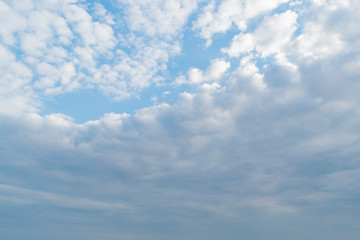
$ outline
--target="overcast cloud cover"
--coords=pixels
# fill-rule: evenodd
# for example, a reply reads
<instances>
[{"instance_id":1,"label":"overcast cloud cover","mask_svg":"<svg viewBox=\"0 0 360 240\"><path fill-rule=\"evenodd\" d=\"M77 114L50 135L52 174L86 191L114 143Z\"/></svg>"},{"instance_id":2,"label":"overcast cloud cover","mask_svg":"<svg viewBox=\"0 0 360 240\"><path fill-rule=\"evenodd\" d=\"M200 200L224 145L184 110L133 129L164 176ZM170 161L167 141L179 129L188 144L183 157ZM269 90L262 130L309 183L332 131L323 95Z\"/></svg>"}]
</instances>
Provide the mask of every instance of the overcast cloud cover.
<instances>
[{"instance_id":1,"label":"overcast cloud cover","mask_svg":"<svg viewBox=\"0 0 360 240\"><path fill-rule=\"evenodd\" d=\"M74 0L0 0L0 238L4 240L26 239L111 240L184 240L289 240L315 239L320 240L354 240L360 237L360 9L359 0L225 0L221 1L183 0L114 0L95 1ZM102 116L76 118L97 108ZM78 113L72 116L65 111Z\"/></svg>"}]
</instances>

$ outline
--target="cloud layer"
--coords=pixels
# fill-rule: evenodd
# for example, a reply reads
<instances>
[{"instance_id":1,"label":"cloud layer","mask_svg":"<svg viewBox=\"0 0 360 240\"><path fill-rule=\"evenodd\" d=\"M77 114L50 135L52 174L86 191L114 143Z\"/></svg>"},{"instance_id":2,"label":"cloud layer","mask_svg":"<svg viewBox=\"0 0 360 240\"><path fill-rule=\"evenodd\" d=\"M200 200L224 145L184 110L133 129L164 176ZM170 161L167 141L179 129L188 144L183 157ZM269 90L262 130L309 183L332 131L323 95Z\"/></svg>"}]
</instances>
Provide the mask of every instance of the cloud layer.
<instances>
[{"instance_id":1,"label":"cloud layer","mask_svg":"<svg viewBox=\"0 0 360 240\"><path fill-rule=\"evenodd\" d=\"M7 23L0 31L0 114L0 163L3 170L0 175L0 203L3 207L0 234L6 239L28 238L45 239L243 239L354 239L360 235L358 197L360 175L359 122L360 31L356 27L360 5L355 1L225 1L208 3L188 1L125 1L113 1L111 8L82 1L0 1L0 22ZM150 86L163 86L180 91L174 100L139 109L133 114L114 112L104 114L100 119L77 123L69 116L59 113L41 115L38 111L45 95L94 88L118 100L137 95ZM188 55L190 63L194 53L182 48L190 32L201 39L204 54L216 50L216 57L208 58L205 66L197 63L167 79L166 72L178 55ZM219 36L232 35L219 45Z\"/></svg>"}]
</instances>

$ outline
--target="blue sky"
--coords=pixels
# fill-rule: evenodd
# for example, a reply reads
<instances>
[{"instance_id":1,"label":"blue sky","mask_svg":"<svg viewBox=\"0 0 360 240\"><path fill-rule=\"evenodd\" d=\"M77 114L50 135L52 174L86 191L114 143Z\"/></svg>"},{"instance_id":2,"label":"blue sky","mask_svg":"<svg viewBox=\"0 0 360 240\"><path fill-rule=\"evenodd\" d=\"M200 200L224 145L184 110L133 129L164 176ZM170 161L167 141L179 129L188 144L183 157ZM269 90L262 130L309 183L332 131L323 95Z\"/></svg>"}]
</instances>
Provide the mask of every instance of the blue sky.
<instances>
[{"instance_id":1,"label":"blue sky","mask_svg":"<svg viewBox=\"0 0 360 240\"><path fill-rule=\"evenodd\" d=\"M359 238L360 125L359 96L360 59L359 2L354 0L225 0L221 1L183 0L122 0L96 1L74 0L0 0L0 238L5 240L26 239L146 240L189 239L199 240L338 239L351 240Z\"/></svg>"}]
</instances>

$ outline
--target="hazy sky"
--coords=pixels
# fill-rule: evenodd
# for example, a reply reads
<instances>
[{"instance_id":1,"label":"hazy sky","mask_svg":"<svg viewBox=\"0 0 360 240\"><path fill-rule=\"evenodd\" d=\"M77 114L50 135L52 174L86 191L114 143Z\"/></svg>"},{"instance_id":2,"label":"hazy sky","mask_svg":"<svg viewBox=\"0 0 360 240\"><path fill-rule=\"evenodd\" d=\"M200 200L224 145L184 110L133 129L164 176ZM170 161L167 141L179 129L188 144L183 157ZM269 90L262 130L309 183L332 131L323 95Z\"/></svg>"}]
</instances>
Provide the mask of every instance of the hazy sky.
<instances>
[{"instance_id":1,"label":"hazy sky","mask_svg":"<svg viewBox=\"0 0 360 240\"><path fill-rule=\"evenodd\" d=\"M0 0L0 240L7 240L248 240L356 240L360 236L360 0L227 0L219 1L187 0Z\"/></svg>"}]
</instances>

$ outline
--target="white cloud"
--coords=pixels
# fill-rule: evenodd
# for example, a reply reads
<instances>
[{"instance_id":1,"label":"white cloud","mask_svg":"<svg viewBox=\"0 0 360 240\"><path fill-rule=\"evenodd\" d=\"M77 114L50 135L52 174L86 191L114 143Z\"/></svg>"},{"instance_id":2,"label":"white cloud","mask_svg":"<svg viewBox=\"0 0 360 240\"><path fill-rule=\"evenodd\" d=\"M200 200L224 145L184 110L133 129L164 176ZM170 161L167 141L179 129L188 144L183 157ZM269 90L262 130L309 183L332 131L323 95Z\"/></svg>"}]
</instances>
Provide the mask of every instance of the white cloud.
<instances>
[{"instance_id":1,"label":"white cloud","mask_svg":"<svg viewBox=\"0 0 360 240\"><path fill-rule=\"evenodd\" d=\"M34 5L33 0L20 0L18 1L10 1L12 6L13 6L13 8L20 12L26 12L33 9L34 7ZM9 2L8 0L7 2Z\"/></svg>"},{"instance_id":2,"label":"white cloud","mask_svg":"<svg viewBox=\"0 0 360 240\"><path fill-rule=\"evenodd\" d=\"M324 32L319 25L314 25L310 23L306 29L305 29L304 33L297 38L295 43L297 51L299 51L299 55L307 58L314 59L321 57L327 56L340 51L343 49L343 43L340 38L340 35L334 33L330 33Z\"/></svg>"},{"instance_id":3,"label":"white cloud","mask_svg":"<svg viewBox=\"0 0 360 240\"><path fill-rule=\"evenodd\" d=\"M26 20L23 16L12 9L5 3L2 0L0 3L0 24L4 27L1 27L0 34L4 43L7 44L13 45L15 43L15 39L14 34L19 31L23 30L27 27Z\"/></svg>"},{"instance_id":4,"label":"white cloud","mask_svg":"<svg viewBox=\"0 0 360 240\"><path fill-rule=\"evenodd\" d=\"M73 38L73 34L68 25L66 21L63 17L58 16L54 22L54 27L56 32L59 36L58 39L59 43L64 45L67 46L71 43L71 39Z\"/></svg>"},{"instance_id":5,"label":"white cloud","mask_svg":"<svg viewBox=\"0 0 360 240\"><path fill-rule=\"evenodd\" d=\"M48 94L59 94L81 88L97 88L113 99L122 99L137 96L142 89L162 81L169 59L181 51L180 43L176 38L182 31L187 19L197 6L196 2L192 1L164 1L160 1L154 5L152 1L139 3L131 2L123 2L119 3L126 14L117 19L99 3L90 4L86 5L76 1L40 1L34 2L25 0L24 5L12 1L7 5L1 1L4 18L0 19L6 27L0 33L4 46L13 45L8 51L13 51L21 63L33 71L33 83L29 82L28 88ZM73 64L71 75L67 70L64 77L61 70L69 63ZM130 29L123 29L119 32L118 26L125 21L129 21ZM138 18L140 22L136 23L132 20ZM156 40L152 38L156 35ZM140 9L136 10L139 5Z\"/></svg>"},{"instance_id":6,"label":"white cloud","mask_svg":"<svg viewBox=\"0 0 360 240\"><path fill-rule=\"evenodd\" d=\"M291 11L287 11L280 14L276 14L269 18L265 18L258 28L254 31L254 36L256 44L256 50L262 54L262 56L267 56L281 51L282 48L290 41L293 34L296 29L297 14Z\"/></svg>"},{"instance_id":7,"label":"white cloud","mask_svg":"<svg viewBox=\"0 0 360 240\"><path fill-rule=\"evenodd\" d=\"M68 62L64 64L61 70L62 70L62 75L61 79L62 85L68 85L71 81L74 76L75 78L76 72L76 70L74 64L70 62Z\"/></svg>"},{"instance_id":8,"label":"white cloud","mask_svg":"<svg viewBox=\"0 0 360 240\"><path fill-rule=\"evenodd\" d=\"M203 81L204 77L202 71L196 68L192 68L188 71L189 81L192 83L201 83Z\"/></svg>"},{"instance_id":9,"label":"white cloud","mask_svg":"<svg viewBox=\"0 0 360 240\"><path fill-rule=\"evenodd\" d=\"M225 74L230 67L230 63L225 61L221 59L214 59L213 61L212 59L210 66L207 68L205 72L197 68L191 68L188 72L188 81L184 80L183 82L180 77L176 82L179 84L189 83L190 84L200 84L204 82L210 82L220 80L223 76L224 78Z\"/></svg>"},{"instance_id":10,"label":"white cloud","mask_svg":"<svg viewBox=\"0 0 360 240\"><path fill-rule=\"evenodd\" d=\"M62 63L66 61L66 59L69 59L69 53L65 48L58 46L54 46L50 48L46 56L44 56L44 58L45 62L53 64L57 64Z\"/></svg>"},{"instance_id":11,"label":"white cloud","mask_svg":"<svg viewBox=\"0 0 360 240\"><path fill-rule=\"evenodd\" d=\"M227 49L223 48L221 51L224 53L226 53L231 57L238 57L243 53L247 53L251 52L254 48L254 42L253 38L251 34L243 34L241 33L237 35L232 39L231 46Z\"/></svg>"},{"instance_id":12,"label":"white cloud","mask_svg":"<svg viewBox=\"0 0 360 240\"><path fill-rule=\"evenodd\" d=\"M203 13L199 17L194 23L194 29L200 29L200 33L203 38L207 39L207 46L211 45L211 40L212 36L216 33L223 33L227 31L231 26L236 17L240 15L243 11L243 7L241 2L236 0L228 0L221 3L216 12L215 11L215 2L210 3L203 9ZM244 31L245 24L239 20L239 25Z\"/></svg>"},{"instance_id":13,"label":"white cloud","mask_svg":"<svg viewBox=\"0 0 360 240\"><path fill-rule=\"evenodd\" d=\"M35 111L38 104L33 93L29 87L27 86L31 81L33 75L30 69L20 62L16 61L16 56L2 45L0 43L0 73L1 77L0 86L0 97L1 101L0 108L0 114L10 114Z\"/></svg>"},{"instance_id":14,"label":"white cloud","mask_svg":"<svg viewBox=\"0 0 360 240\"><path fill-rule=\"evenodd\" d=\"M127 23L131 30L143 33L146 35L151 36L168 37L174 37L179 34L187 20L189 15L197 8L197 1L189 0L158 0L154 1L146 0L134 1L122 0L118 0L119 3L126 5Z\"/></svg>"},{"instance_id":15,"label":"white cloud","mask_svg":"<svg viewBox=\"0 0 360 240\"><path fill-rule=\"evenodd\" d=\"M274 9L281 4L289 1L287 0L249 0L245 1L239 0L227 0L220 3L217 7L214 1L213 1L203 8L203 12L197 19L194 23L194 29L199 29L201 37L207 40L206 46L210 46L212 40L212 36L217 33L224 33L231 28L234 23L238 27L240 31L246 30L248 20L265 13L270 11Z\"/></svg>"},{"instance_id":16,"label":"white cloud","mask_svg":"<svg viewBox=\"0 0 360 240\"><path fill-rule=\"evenodd\" d=\"M263 79L264 75L260 73L260 72L254 61L251 56L242 59L240 64L238 68L235 72L235 73L241 80L242 81L249 81L245 83L245 86L249 85L250 86L258 90L262 90L266 88L266 84Z\"/></svg>"},{"instance_id":17,"label":"white cloud","mask_svg":"<svg viewBox=\"0 0 360 240\"><path fill-rule=\"evenodd\" d=\"M41 75L52 75L57 76L58 74L58 70L53 66L47 63L43 62L37 65L37 73Z\"/></svg>"},{"instance_id":18,"label":"white cloud","mask_svg":"<svg viewBox=\"0 0 360 240\"><path fill-rule=\"evenodd\" d=\"M99 3L95 3L94 6L95 11L95 15L99 16L103 23L104 22L108 24L111 25L115 24L114 17L112 14L107 11L103 5Z\"/></svg>"},{"instance_id":19,"label":"white cloud","mask_svg":"<svg viewBox=\"0 0 360 240\"><path fill-rule=\"evenodd\" d=\"M358 1L317 1L303 17L308 20L303 23L303 28L301 33L294 42L293 50L294 54L308 61L312 61L320 58L329 57L344 51L351 51L355 46L359 46L359 41L357 41L359 35L359 31L353 30L357 28L353 25L359 18L356 13L360 7ZM352 18L351 22L348 18Z\"/></svg>"},{"instance_id":20,"label":"white cloud","mask_svg":"<svg viewBox=\"0 0 360 240\"><path fill-rule=\"evenodd\" d=\"M14 54L5 47L6 46L0 45L0 66L2 67L6 66L11 62L15 60L15 58Z\"/></svg>"},{"instance_id":21,"label":"white cloud","mask_svg":"<svg viewBox=\"0 0 360 240\"><path fill-rule=\"evenodd\" d=\"M290 1L288 0L272 0L268 1L262 0L251 0L253 1L248 0L246 6L246 14L248 17L252 17L271 11L280 5L284 3L286 3Z\"/></svg>"},{"instance_id":22,"label":"white cloud","mask_svg":"<svg viewBox=\"0 0 360 240\"><path fill-rule=\"evenodd\" d=\"M247 33L245 34L241 33L233 38L230 48L221 50L225 53L232 57L239 57L241 54L248 53L255 49L258 52L264 57L274 54L282 52L282 50L291 40L293 34L296 29L297 14L291 11L287 11L280 14L276 14L270 17L265 17L253 33Z\"/></svg>"},{"instance_id":23,"label":"white cloud","mask_svg":"<svg viewBox=\"0 0 360 240\"><path fill-rule=\"evenodd\" d=\"M211 64L208 68L205 73L205 78L211 80L219 80L225 73L230 67L230 63L220 59L216 59L212 61L211 60Z\"/></svg>"}]
</instances>

